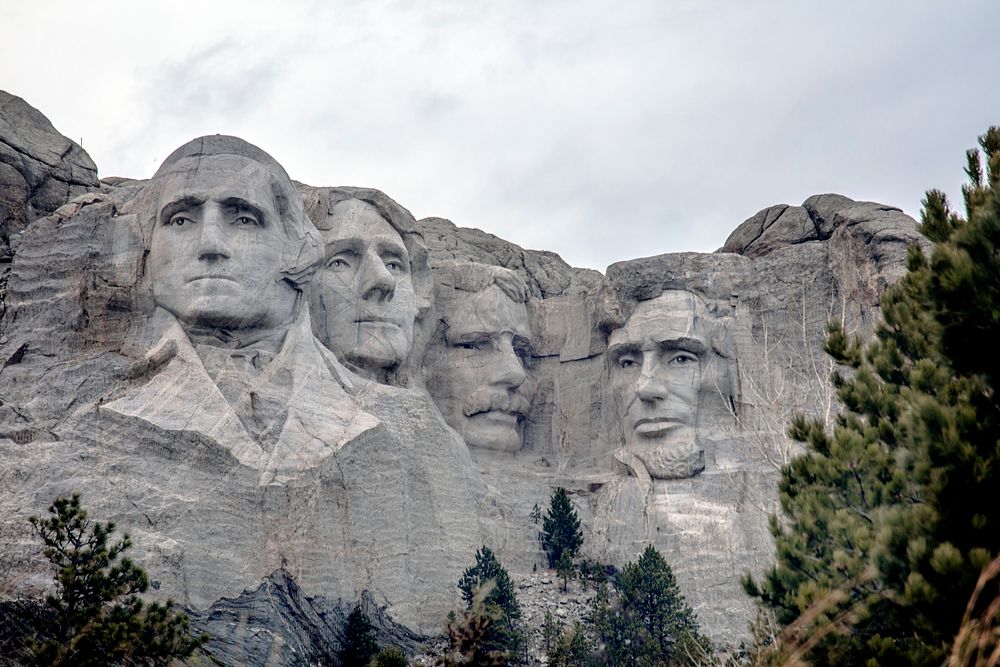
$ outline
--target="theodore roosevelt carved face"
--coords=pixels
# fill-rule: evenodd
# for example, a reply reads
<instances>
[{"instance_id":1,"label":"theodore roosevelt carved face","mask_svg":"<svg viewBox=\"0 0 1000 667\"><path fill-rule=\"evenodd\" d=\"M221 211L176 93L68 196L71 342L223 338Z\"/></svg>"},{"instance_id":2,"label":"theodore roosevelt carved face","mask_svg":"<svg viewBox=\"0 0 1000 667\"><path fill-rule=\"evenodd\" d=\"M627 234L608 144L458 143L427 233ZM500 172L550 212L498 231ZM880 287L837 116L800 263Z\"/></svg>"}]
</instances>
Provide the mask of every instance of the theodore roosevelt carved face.
<instances>
[{"instance_id":1,"label":"theodore roosevelt carved face","mask_svg":"<svg viewBox=\"0 0 1000 667\"><path fill-rule=\"evenodd\" d=\"M664 479L692 476L704 468L704 454L697 440L698 410L710 357L713 353L709 330L709 315L705 304L700 297L690 292L670 290L651 300L640 302L624 327L613 332L608 338L608 353L612 388L618 408L626 446L645 466L652 477Z\"/></svg>"},{"instance_id":2,"label":"theodore roosevelt carved face","mask_svg":"<svg viewBox=\"0 0 1000 667\"><path fill-rule=\"evenodd\" d=\"M527 290L522 280L513 272L502 268L469 263L458 263L436 273L435 305L439 309L441 325L425 361L429 373L428 388L448 424L454 428L472 448L516 452L523 447L523 433L533 387L526 369L531 337L526 306Z\"/></svg>"}]
</instances>

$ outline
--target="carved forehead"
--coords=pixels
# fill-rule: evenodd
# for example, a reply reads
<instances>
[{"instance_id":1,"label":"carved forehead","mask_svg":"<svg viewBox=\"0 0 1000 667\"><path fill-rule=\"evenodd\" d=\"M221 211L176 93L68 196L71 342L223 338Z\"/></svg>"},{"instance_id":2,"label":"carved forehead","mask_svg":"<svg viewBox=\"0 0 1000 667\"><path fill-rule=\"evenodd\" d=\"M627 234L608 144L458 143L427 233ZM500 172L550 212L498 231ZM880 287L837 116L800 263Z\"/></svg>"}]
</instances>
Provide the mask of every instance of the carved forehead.
<instances>
[{"instance_id":1,"label":"carved forehead","mask_svg":"<svg viewBox=\"0 0 1000 667\"><path fill-rule=\"evenodd\" d=\"M400 234L378 211L373 205L358 199L348 199L336 203L333 207L326 228L320 232L327 244L348 239L356 240L364 243L389 242L399 251L406 253L404 241Z\"/></svg>"},{"instance_id":2,"label":"carved forehead","mask_svg":"<svg viewBox=\"0 0 1000 667\"><path fill-rule=\"evenodd\" d=\"M691 292L670 290L664 292L659 296L650 300L640 302L624 326L611 334L608 339L609 350L624 345L637 347L652 346L680 340L697 341L707 347L709 343L707 327L707 309L701 298Z\"/></svg>"},{"instance_id":3,"label":"carved forehead","mask_svg":"<svg viewBox=\"0 0 1000 667\"><path fill-rule=\"evenodd\" d=\"M450 343L468 335L480 333L495 334L508 332L525 339L530 339L531 335L526 306L511 299L496 284L474 293L456 290L450 304L449 312L444 313L443 319L447 325L446 336Z\"/></svg>"},{"instance_id":4,"label":"carved forehead","mask_svg":"<svg viewBox=\"0 0 1000 667\"><path fill-rule=\"evenodd\" d=\"M169 169L161 170L157 177L160 181L159 204L160 210L169 203L186 197L192 197L199 200L231 198L240 198L258 206L269 207L276 210L272 188L273 174L263 165L246 157L230 155L217 155L202 157L185 157L171 164Z\"/></svg>"}]
</instances>

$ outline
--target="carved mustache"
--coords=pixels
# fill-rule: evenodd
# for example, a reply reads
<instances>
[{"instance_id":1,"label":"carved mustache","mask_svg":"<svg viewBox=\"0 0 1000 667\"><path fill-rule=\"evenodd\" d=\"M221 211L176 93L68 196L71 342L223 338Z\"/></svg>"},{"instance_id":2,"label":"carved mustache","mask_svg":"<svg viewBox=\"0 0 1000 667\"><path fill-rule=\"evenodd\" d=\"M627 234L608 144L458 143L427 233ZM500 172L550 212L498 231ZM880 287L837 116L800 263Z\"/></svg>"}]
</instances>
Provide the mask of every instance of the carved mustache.
<instances>
[{"instance_id":1,"label":"carved mustache","mask_svg":"<svg viewBox=\"0 0 1000 667\"><path fill-rule=\"evenodd\" d=\"M464 403L463 412L466 417L470 417L476 414L494 411L506 412L522 416L527 414L531 403L519 394L503 393L484 389L475 391Z\"/></svg>"}]
</instances>

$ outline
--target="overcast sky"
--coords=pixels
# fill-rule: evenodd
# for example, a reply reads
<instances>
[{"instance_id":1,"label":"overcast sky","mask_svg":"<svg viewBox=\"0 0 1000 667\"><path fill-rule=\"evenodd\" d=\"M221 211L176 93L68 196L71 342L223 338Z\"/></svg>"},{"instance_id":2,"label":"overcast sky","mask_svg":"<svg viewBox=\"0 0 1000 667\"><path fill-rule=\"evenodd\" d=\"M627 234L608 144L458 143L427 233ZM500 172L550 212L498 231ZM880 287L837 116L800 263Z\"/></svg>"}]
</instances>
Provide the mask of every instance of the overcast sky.
<instances>
[{"instance_id":1,"label":"overcast sky","mask_svg":"<svg viewBox=\"0 0 1000 667\"><path fill-rule=\"evenodd\" d=\"M552 250L572 264L601 270L614 261L674 251L713 251L743 219L774 203L798 204L811 194L829 192L892 204L917 217L924 190L937 186L958 202L965 151L990 124L1000 124L1000 0L903 1L527 0L236 2L105 2L0 0L0 86L40 109L62 133L84 144L102 176L149 177L171 150L197 135L221 133L238 135L270 152L295 179L314 185L362 185L380 188L420 217L436 215L498 235L527 248Z\"/></svg>"}]
</instances>

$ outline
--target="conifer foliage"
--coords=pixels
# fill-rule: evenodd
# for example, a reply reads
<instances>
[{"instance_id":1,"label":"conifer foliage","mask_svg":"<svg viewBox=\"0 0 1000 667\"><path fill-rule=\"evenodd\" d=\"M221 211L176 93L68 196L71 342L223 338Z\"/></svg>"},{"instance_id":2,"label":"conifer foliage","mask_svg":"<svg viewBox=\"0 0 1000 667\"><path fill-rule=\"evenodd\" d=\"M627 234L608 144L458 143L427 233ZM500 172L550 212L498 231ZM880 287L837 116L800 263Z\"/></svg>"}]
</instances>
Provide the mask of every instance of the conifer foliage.
<instances>
[{"instance_id":1,"label":"conifer foliage","mask_svg":"<svg viewBox=\"0 0 1000 667\"><path fill-rule=\"evenodd\" d=\"M374 628L359 604L356 604L347 619L344 630L344 640L338 655L341 664L345 667L367 667L378 650Z\"/></svg>"},{"instance_id":2,"label":"conifer foliage","mask_svg":"<svg viewBox=\"0 0 1000 667\"><path fill-rule=\"evenodd\" d=\"M458 586L469 611L473 611L476 604L477 594L485 590L489 591L482 598L483 615L489 620L489 628L482 648L485 652L506 653L514 662L518 661L522 651L524 640L520 625L521 611L517 598L515 588L508 573L490 549L484 545L476 554L476 563L464 572Z\"/></svg>"},{"instance_id":3,"label":"conifer foliage","mask_svg":"<svg viewBox=\"0 0 1000 667\"><path fill-rule=\"evenodd\" d=\"M145 604L137 595L147 590L149 583L146 573L123 555L132 545L127 534L119 542L108 544L115 527L113 523L92 522L81 505L79 494L69 498L58 498L49 509L48 518L30 517L31 525L44 544L43 554L56 568L57 594L48 596L46 601L54 614L55 626L52 639L36 643L34 654L38 665L165 665L175 658L188 657L207 640L207 636L189 636L187 615L173 611L173 602Z\"/></svg>"},{"instance_id":4,"label":"conifer foliage","mask_svg":"<svg viewBox=\"0 0 1000 667\"><path fill-rule=\"evenodd\" d=\"M710 642L700 634L695 614L687 604L676 582L671 569L658 550L649 544L637 561L626 565L613 581L617 599L614 603L606 587L602 585L595 599L593 616L594 626L600 640L605 646L604 662L612 667L642 665L691 665L710 660L712 651Z\"/></svg>"},{"instance_id":5,"label":"conifer foliage","mask_svg":"<svg viewBox=\"0 0 1000 667\"><path fill-rule=\"evenodd\" d=\"M832 378L844 408L831 434L819 422L796 417L789 434L808 445L808 452L785 467L779 489L786 522L771 522L779 560L761 582L744 582L786 625L812 606L825 609L816 619L840 626L814 645L810 657L816 665L939 665L946 656L982 568L1000 553L1000 385L1000 358L993 350L1000 336L1000 128L992 127L979 141L986 157L985 170L978 150L967 153L969 184L963 188L965 218L950 210L945 194L931 190L925 198L921 230L936 243L929 259L914 247L909 253L907 276L882 296L883 322L867 347L833 326L826 348L844 368ZM996 597L995 585L981 597L988 602Z\"/></svg>"},{"instance_id":6,"label":"conifer foliage","mask_svg":"<svg viewBox=\"0 0 1000 667\"><path fill-rule=\"evenodd\" d=\"M565 550L572 559L576 557L583 542L583 538L580 521L564 487L558 487L550 498L550 506L543 520L543 546L547 553L550 567L556 567Z\"/></svg>"}]
</instances>

